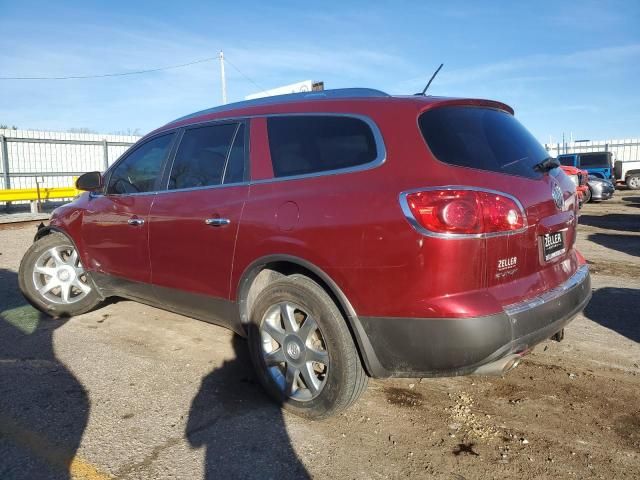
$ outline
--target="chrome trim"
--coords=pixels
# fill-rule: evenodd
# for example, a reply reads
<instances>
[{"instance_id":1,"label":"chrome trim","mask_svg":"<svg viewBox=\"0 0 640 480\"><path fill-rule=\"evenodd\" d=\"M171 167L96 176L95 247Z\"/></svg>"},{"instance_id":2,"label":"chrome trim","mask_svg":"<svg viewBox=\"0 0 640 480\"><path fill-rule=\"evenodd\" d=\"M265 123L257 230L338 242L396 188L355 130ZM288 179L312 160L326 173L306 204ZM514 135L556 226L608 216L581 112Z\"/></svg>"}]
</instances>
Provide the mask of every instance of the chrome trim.
<instances>
[{"instance_id":1,"label":"chrome trim","mask_svg":"<svg viewBox=\"0 0 640 480\"><path fill-rule=\"evenodd\" d=\"M193 187L178 189L165 190L154 192L154 194L161 195L175 193L195 191L211 189L218 189L226 187L248 186L251 182L248 181L244 182L239 182L224 184L218 184L214 185Z\"/></svg>"},{"instance_id":2,"label":"chrome trim","mask_svg":"<svg viewBox=\"0 0 640 480\"><path fill-rule=\"evenodd\" d=\"M146 222L142 219L138 218L131 218L127 220L127 222L128 224L134 226L140 226L144 224Z\"/></svg>"},{"instance_id":3,"label":"chrome trim","mask_svg":"<svg viewBox=\"0 0 640 480\"><path fill-rule=\"evenodd\" d=\"M386 162L386 149L380 129L374 121L369 117L364 115L338 112L294 112L290 113L265 114L242 116L237 119L302 116L329 116L353 118L363 121L369 126L373 135L377 154L376 158L370 162L352 167L337 169L283 177L275 177L259 180L250 180L246 182L212 186L215 187L234 185L254 185L326 176L359 172L377 168ZM234 120L234 118L216 120L214 121L230 120ZM184 127L190 127L194 125L199 125L199 123L195 123ZM171 192L183 191L188 189L181 190L171 190ZM200 122L201 123L210 123L211 120ZM159 191L158 193L166 193L169 191ZM211 187L194 187L197 188L213 188Z\"/></svg>"},{"instance_id":4,"label":"chrome trim","mask_svg":"<svg viewBox=\"0 0 640 480\"><path fill-rule=\"evenodd\" d=\"M357 114L334 112L306 112L298 113L289 113L246 115L242 116L211 120L206 120L182 126L178 128L189 128L206 124L235 121L254 118L261 118L289 116L332 116L354 118L358 119L366 123L372 131L376 147L377 155L375 159L370 162L357 166L311 173L284 177L274 177L266 179L256 180L250 180L243 182L177 189L125 194L110 194L107 196L116 195L135 195L164 194L177 192L192 191L216 188L247 185L247 186L277 182L351 173L364 171L373 169L382 165L386 162L387 156L385 144L380 130L376 123L368 116Z\"/></svg>"},{"instance_id":5,"label":"chrome trim","mask_svg":"<svg viewBox=\"0 0 640 480\"><path fill-rule=\"evenodd\" d=\"M453 186L442 186L419 188L401 192L399 195L399 202L404 215L406 219L412 226L417 231L423 235L431 237L453 239L487 238L512 235L522 233L528 229L528 224L525 210L521 202L514 196L507 193L495 190L477 187L452 185ZM517 230L502 232L496 232L473 234L445 233L434 232L423 227L413 215L408 205L407 196L409 194L434 190L463 190L478 191L500 195L508 198L514 201L520 210L524 222L524 226Z\"/></svg>"},{"instance_id":6,"label":"chrome trim","mask_svg":"<svg viewBox=\"0 0 640 480\"><path fill-rule=\"evenodd\" d=\"M225 226L230 224L231 223L230 219L224 218L208 218L210 219L205 219L205 224L211 226Z\"/></svg>"},{"instance_id":7,"label":"chrome trim","mask_svg":"<svg viewBox=\"0 0 640 480\"><path fill-rule=\"evenodd\" d=\"M583 282L589 274L589 268L587 264L580 266L573 276L559 286L531 299L505 306L503 309L506 314L510 316L514 316L518 314L552 301L565 294Z\"/></svg>"}]
</instances>

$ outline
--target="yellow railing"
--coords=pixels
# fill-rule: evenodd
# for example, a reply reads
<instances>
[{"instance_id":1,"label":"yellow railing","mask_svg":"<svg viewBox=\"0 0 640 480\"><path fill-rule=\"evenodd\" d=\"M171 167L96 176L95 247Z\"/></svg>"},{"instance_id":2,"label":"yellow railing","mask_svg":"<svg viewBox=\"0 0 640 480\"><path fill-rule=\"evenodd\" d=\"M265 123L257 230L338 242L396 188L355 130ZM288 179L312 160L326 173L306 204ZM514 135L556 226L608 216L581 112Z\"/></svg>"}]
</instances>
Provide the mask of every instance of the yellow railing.
<instances>
[{"instance_id":1,"label":"yellow railing","mask_svg":"<svg viewBox=\"0 0 640 480\"><path fill-rule=\"evenodd\" d=\"M53 187L49 188L45 187L38 188L18 189L0 189L0 202L34 201L46 201L56 199L72 198L82 193L74 187Z\"/></svg>"}]
</instances>

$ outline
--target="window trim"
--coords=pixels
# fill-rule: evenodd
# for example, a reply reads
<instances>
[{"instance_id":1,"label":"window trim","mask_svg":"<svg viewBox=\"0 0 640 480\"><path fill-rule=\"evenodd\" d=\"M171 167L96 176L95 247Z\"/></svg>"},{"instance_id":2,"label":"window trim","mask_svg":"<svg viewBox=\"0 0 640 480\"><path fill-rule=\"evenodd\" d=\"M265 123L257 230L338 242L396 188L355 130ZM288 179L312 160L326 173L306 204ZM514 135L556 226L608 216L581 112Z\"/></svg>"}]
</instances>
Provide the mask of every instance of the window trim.
<instances>
[{"instance_id":1,"label":"window trim","mask_svg":"<svg viewBox=\"0 0 640 480\"><path fill-rule=\"evenodd\" d=\"M387 157L386 148L381 131L373 119L366 115L353 113L318 111L319 112L306 112L272 113L249 115L212 120L207 120L187 125L180 128L189 128L214 123L244 120L248 123L245 129L245 135L249 135L249 123L252 118L259 118L301 116L329 116L355 118L364 121L371 129L376 147L377 155L375 159L364 164L346 168L282 177L274 177L266 179L250 180L250 154L249 143L245 144L245 154L249 167L245 165L246 170L245 181L239 183L202 187L193 187L193 189L214 188L220 188L228 186L253 185L311 178L323 176L352 173L374 169L386 163ZM156 193L174 192L183 190L162 190ZM250 138L245 138L245 142L250 142ZM267 143L266 148L270 148Z\"/></svg>"},{"instance_id":2,"label":"window trim","mask_svg":"<svg viewBox=\"0 0 640 480\"><path fill-rule=\"evenodd\" d=\"M152 192L145 192L126 194L108 194L113 196L132 195L154 195L170 193L242 186L247 186L328 176L366 171L380 167L387 161L387 152L383 137L379 127L373 119L366 115L354 113L320 111L312 112L271 113L250 115L234 116L211 120L206 120L164 130L147 139L130 152L126 152L104 173L105 183L105 192L112 172L117 165L145 143L165 134L176 134L168 156L163 163L160 188ZM250 124L251 119L256 118L283 117L286 116L329 116L355 118L361 120L367 124L371 130L376 147L377 157L371 161L357 166L304 174L256 180L251 180ZM169 176L178 147L186 130L220 123L244 123L245 147L245 167L244 178L242 182L169 190L168 185ZM92 193L92 196L106 195L106 193ZM267 143L266 148L270 148Z\"/></svg>"}]
</instances>

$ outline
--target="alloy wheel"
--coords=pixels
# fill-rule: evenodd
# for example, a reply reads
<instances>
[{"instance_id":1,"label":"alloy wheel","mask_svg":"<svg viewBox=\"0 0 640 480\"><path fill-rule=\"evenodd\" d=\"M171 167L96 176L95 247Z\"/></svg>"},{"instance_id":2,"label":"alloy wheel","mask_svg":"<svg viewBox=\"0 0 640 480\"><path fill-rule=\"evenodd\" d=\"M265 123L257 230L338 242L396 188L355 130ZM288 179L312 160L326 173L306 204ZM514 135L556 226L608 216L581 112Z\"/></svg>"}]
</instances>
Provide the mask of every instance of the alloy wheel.
<instances>
[{"instance_id":1,"label":"alloy wheel","mask_svg":"<svg viewBox=\"0 0 640 480\"><path fill-rule=\"evenodd\" d=\"M288 302L281 302L270 307L263 316L260 327L260 331L262 343L262 355L268 371L272 378L286 397L301 401L309 401L317 397L321 392L326 382L329 366L329 356L326 346L326 342L316 321L311 314L298 305Z\"/></svg>"},{"instance_id":2,"label":"alloy wheel","mask_svg":"<svg viewBox=\"0 0 640 480\"><path fill-rule=\"evenodd\" d=\"M35 263L33 269L33 283L36 290L46 301L58 304L70 304L78 302L87 296L91 291L87 275L81 263L76 250L71 246L55 246L42 253Z\"/></svg>"}]
</instances>

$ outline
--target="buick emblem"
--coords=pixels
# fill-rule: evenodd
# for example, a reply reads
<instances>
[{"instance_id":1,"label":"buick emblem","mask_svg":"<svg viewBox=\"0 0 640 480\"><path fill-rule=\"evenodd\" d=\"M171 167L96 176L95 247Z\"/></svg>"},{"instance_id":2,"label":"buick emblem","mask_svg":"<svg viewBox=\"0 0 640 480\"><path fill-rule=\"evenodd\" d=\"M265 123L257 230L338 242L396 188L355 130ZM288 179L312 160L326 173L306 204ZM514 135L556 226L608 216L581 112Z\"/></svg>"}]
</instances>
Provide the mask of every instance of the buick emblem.
<instances>
[{"instance_id":1,"label":"buick emblem","mask_svg":"<svg viewBox=\"0 0 640 480\"><path fill-rule=\"evenodd\" d=\"M559 210L564 210L565 203L564 201L564 197L562 191L560 187L557 183L554 182L552 188L552 197L556 206Z\"/></svg>"},{"instance_id":2,"label":"buick emblem","mask_svg":"<svg viewBox=\"0 0 640 480\"><path fill-rule=\"evenodd\" d=\"M294 359L298 359L300 355L301 351L299 346L295 343L291 342L287 345L286 350L289 356Z\"/></svg>"}]
</instances>

